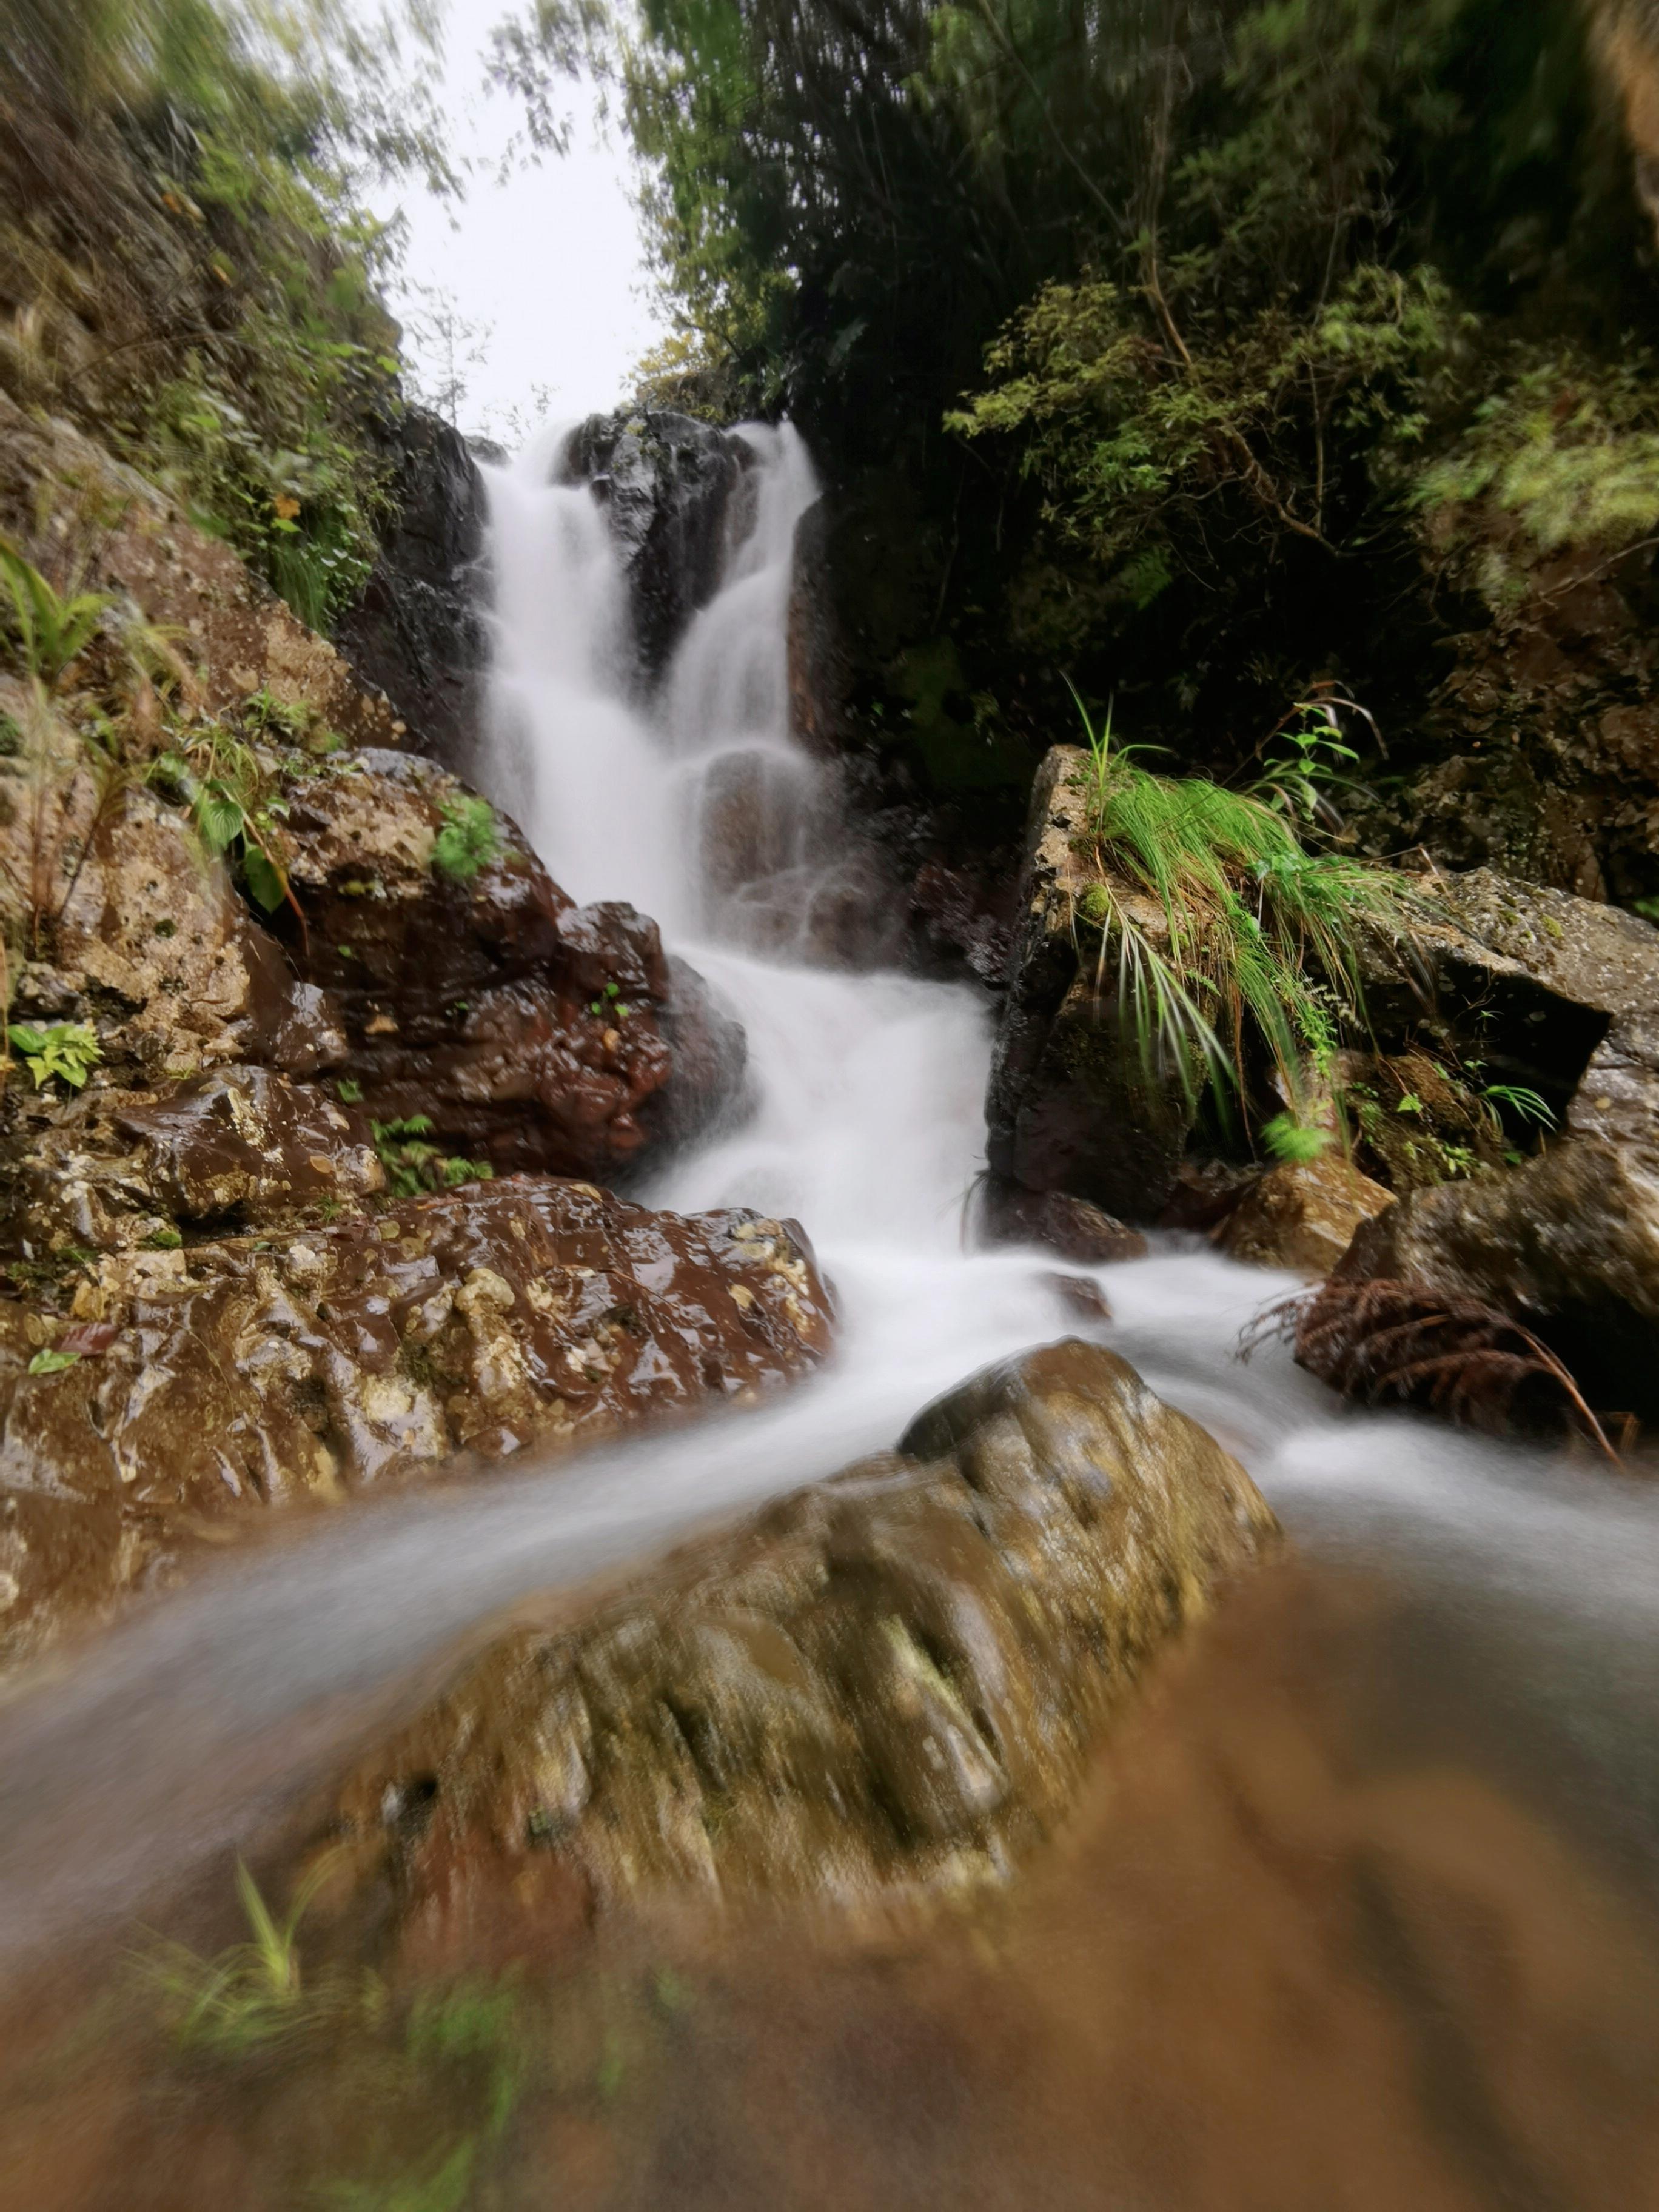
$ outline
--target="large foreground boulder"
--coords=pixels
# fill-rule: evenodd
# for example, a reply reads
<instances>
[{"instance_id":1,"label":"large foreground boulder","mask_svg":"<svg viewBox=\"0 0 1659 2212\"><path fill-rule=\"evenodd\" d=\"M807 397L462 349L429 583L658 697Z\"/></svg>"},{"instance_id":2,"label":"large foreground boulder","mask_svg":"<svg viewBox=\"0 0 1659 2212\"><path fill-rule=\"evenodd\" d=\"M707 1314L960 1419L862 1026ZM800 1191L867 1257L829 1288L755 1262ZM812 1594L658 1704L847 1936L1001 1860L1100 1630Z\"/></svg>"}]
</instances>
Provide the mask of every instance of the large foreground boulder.
<instances>
[{"instance_id":1,"label":"large foreground boulder","mask_svg":"<svg viewBox=\"0 0 1659 2212\"><path fill-rule=\"evenodd\" d=\"M795 1226L733 1211L684 1218L635 1207L583 1183L528 1177L459 1188L284 1232L70 1259L38 1270L33 1301L0 1300L0 1656L35 1650L70 1618L100 1610L252 1509L313 1499L405 1478L463 1449L477 1462L593 1441L643 1417L770 1391L807 1370L829 1348L830 1301ZM147 1141L188 1181L204 1164L188 1118L148 1110Z\"/></svg>"},{"instance_id":2,"label":"large foreground boulder","mask_svg":"<svg viewBox=\"0 0 1659 2212\"><path fill-rule=\"evenodd\" d=\"M1278 1539L1277 1523L1246 1474L1194 1422L1165 1405L1110 1351L1070 1340L987 1370L923 1413L898 1447L767 1508L736 1532L690 1546L615 1596L548 1626L515 1629L470 1665L446 1696L360 1767L328 1818L331 1848L347 1845L371 1896L386 1882L404 1923L441 1941L464 1932L472 1913L567 1911L574 1901L685 1884L708 1891L773 1890L854 1900L905 1886L943 1889L1001 1873L1062 1814L1078 1784L1090 1746L1147 1658Z\"/></svg>"}]
</instances>

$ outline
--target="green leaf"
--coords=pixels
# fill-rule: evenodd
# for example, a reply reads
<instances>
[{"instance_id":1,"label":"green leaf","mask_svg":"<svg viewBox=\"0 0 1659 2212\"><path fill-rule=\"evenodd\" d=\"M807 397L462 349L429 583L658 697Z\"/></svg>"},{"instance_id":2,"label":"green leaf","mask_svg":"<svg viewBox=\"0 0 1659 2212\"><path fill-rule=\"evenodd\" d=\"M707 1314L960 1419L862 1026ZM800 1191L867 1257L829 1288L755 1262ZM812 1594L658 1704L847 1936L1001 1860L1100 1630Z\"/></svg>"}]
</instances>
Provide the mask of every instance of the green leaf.
<instances>
[{"instance_id":1,"label":"green leaf","mask_svg":"<svg viewBox=\"0 0 1659 2212\"><path fill-rule=\"evenodd\" d=\"M251 896L262 911L270 913L283 902L287 891L286 878L264 850L257 845L248 844L244 850L241 864L242 878Z\"/></svg>"},{"instance_id":2,"label":"green leaf","mask_svg":"<svg viewBox=\"0 0 1659 2212\"><path fill-rule=\"evenodd\" d=\"M60 1372L79 1364L79 1354L51 1349L42 1349L35 1353L28 1364L27 1372L33 1376L43 1376Z\"/></svg>"},{"instance_id":3,"label":"green leaf","mask_svg":"<svg viewBox=\"0 0 1659 2212\"><path fill-rule=\"evenodd\" d=\"M195 823L203 843L210 854L216 856L224 853L245 830L246 817L242 804L217 781L202 789L195 805Z\"/></svg>"}]
</instances>

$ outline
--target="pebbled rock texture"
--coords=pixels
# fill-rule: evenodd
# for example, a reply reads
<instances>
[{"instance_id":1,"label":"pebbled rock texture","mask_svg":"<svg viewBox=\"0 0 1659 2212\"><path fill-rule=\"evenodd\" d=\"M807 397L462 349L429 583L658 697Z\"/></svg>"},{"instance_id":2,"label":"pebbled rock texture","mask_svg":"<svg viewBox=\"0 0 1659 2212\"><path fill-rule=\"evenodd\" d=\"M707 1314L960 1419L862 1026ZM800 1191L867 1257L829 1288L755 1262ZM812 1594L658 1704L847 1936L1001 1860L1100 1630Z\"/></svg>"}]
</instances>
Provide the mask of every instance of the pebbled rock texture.
<instances>
[{"instance_id":1,"label":"pebbled rock texture","mask_svg":"<svg viewBox=\"0 0 1659 2212\"><path fill-rule=\"evenodd\" d=\"M689 1547L619 1593L551 1627L516 1628L467 1667L447 1694L363 1765L338 1794L327 1832L356 1857L357 1897L390 1902L404 1937L443 1945L506 1900L526 1916L660 1888L797 1893L848 1903L909 1887L943 1892L1001 1874L1065 1812L1093 1742L1152 1654L1209 1606L1218 1587L1278 1542L1278 1524L1244 1472L1195 1424L1165 1405L1113 1352L1073 1340L1027 1353L976 1376L919 1416L898 1447L769 1506L734 1532Z\"/></svg>"},{"instance_id":2,"label":"pebbled rock texture","mask_svg":"<svg viewBox=\"0 0 1659 2212\"><path fill-rule=\"evenodd\" d=\"M388 1204L380 1212L263 1237L105 1255L58 1277L56 1306L0 1300L0 1656L25 1656L75 1619L104 1611L253 1509L317 1500L409 1476L462 1450L483 1462L598 1440L635 1419L726 1398L746 1402L801 1374L829 1348L830 1304L798 1229L737 1211L682 1217L642 1210L580 1182L519 1177ZM41 1352L74 1363L30 1373ZM183 1176L203 1170L199 1146Z\"/></svg>"}]
</instances>

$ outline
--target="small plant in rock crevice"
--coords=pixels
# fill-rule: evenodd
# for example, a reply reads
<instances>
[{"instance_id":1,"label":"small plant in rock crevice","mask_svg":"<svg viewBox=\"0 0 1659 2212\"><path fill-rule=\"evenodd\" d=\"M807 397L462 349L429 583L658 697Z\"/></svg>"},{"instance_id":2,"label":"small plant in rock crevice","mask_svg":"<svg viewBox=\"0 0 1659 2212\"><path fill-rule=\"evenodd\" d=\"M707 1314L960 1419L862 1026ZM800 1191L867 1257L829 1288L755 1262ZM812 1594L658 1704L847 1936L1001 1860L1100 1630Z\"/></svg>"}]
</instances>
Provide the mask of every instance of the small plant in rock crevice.
<instances>
[{"instance_id":1,"label":"small plant in rock crevice","mask_svg":"<svg viewBox=\"0 0 1659 2212\"><path fill-rule=\"evenodd\" d=\"M203 848L210 858L225 857L233 863L249 896L263 913L270 914L285 902L294 911L304 937L307 923L289 884L286 840L281 823L288 811L286 802L271 793L261 763L251 747L216 724L182 741L182 749L163 752L151 767L150 779L182 803Z\"/></svg>"},{"instance_id":2,"label":"small plant in rock crevice","mask_svg":"<svg viewBox=\"0 0 1659 2212\"><path fill-rule=\"evenodd\" d=\"M503 853L504 847L495 811L486 799L465 795L442 801L440 808L443 825L435 838L431 854L431 866L458 882L469 882Z\"/></svg>"},{"instance_id":3,"label":"small plant in rock crevice","mask_svg":"<svg viewBox=\"0 0 1659 2212\"><path fill-rule=\"evenodd\" d=\"M25 1023L9 1024L5 1035L8 1045L23 1059L38 1091L55 1079L76 1091L84 1087L92 1067L102 1059L101 1047L90 1024L82 1022L55 1024L45 1028Z\"/></svg>"},{"instance_id":4,"label":"small plant in rock crevice","mask_svg":"<svg viewBox=\"0 0 1659 2212\"><path fill-rule=\"evenodd\" d=\"M470 1182L494 1179L491 1164L446 1153L442 1146L427 1141L434 1125L428 1115L417 1115L386 1121L372 1121L371 1132L375 1152L386 1173L390 1193L396 1197L411 1197L448 1189Z\"/></svg>"}]
</instances>

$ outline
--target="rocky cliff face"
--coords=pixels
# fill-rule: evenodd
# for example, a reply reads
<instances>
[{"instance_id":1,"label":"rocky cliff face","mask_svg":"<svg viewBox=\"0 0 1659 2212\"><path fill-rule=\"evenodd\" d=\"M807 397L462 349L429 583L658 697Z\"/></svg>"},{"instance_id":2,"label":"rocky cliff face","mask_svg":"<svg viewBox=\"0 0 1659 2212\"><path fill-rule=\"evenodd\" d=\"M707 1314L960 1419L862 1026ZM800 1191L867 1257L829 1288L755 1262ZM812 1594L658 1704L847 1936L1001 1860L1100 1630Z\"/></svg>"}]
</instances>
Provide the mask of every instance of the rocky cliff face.
<instances>
[{"instance_id":1,"label":"rocky cliff face","mask_svg":"<svg viewBox=\"0 0 1659 2212\"><path fill-rule=\"evenodd\" d=\"M718 1399L746 1403L805 1371L828 1348L830 1304L799 1230L738 1212L687 1218L645 1212L600 1189L744 1106L742 1033L644 916L620 903L579 908L546 875L515 827L437 763L402 748L403 720L214 542L64 426L9 416L0 514L54 575L88 581L108 599L83 653L50 677L0 674L0 896L12 1022L75 1036L81 1057L70 1079L11 1059L0 1094L0 1656L21 1656L273 1506L326 1502L463 1456L471 1465L610 1434L623 1423ZM246 845L255 823L282 868L260 910Z\"/></svg>"},{"instance_id":2,"label":"rocky cliff face","mask_svg":"<svg viewBox=\"0 0 1659 2212\"><path fill-rule=\"evenodd\" d=\"M394 520L382 535L378 557L360 601L338 623L336 636L358 676L381 690L412 733L416 747L463 774L477 774L484 671L487 665L485 548L487 504L483 478L469 441L441 417L412 408L399 417L391 434L392 471L387 494Z\"/></svg>"}]
</instances>

